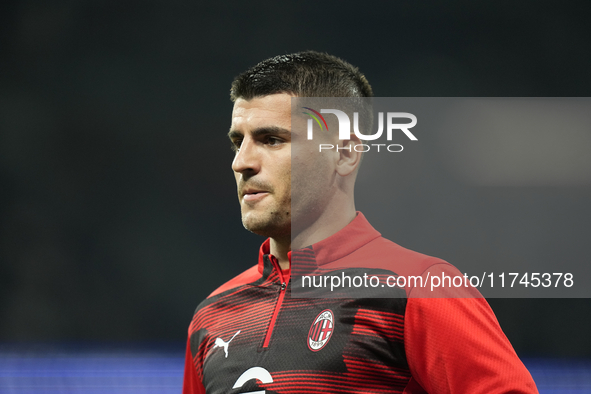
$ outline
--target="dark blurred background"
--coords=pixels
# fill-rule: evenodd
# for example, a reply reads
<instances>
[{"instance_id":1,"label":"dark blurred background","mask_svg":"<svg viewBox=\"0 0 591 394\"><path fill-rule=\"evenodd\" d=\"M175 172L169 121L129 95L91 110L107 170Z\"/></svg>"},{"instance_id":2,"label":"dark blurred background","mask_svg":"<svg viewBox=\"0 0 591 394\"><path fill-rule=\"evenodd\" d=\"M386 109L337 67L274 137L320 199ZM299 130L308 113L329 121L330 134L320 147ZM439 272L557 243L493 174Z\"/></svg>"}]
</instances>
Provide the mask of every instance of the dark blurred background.
<instances>
[{"instance_id":1,"label":"dark blurred background","mask_svg":"<svg viewBox=\"0 0 591 394\"><path fill-rule=\"evenodd\" d=\"M232 153L226 136L232 107L228 94L230 82L239 72L270 56L308 49L324 51L344 58L364 71L378 96L589 96L591 91L591 29L587 2L401 2L302 2L92 1L20 1L0 2L0 341L14 343L80 341L183 342L195 306L219 285L255 263L262 239L242 229L231 168ZM503 256L534 256L539 247L560 258L579 259L581 264L590 264L589 255L568 253L570 246L589 243L591 184L584 181L559 185L475 185L461 180L434 155L421 156L411 183L407 172L390 204L400 212L397 233L386 235L403 245L456 263L502 248ZM502 326L520 356L591 357L591 299L561 300L494 299L490 302ZM483 228L495 228L493 241L465 242L474 236L474 226L445 226L481 214ZM428 188L434 170L440 185L446 185L445 200ZM442 201L453 202L454 215L429 214L446 208ZM537 242L521 242L533 233Z\"/></svg>"}]
</instances>

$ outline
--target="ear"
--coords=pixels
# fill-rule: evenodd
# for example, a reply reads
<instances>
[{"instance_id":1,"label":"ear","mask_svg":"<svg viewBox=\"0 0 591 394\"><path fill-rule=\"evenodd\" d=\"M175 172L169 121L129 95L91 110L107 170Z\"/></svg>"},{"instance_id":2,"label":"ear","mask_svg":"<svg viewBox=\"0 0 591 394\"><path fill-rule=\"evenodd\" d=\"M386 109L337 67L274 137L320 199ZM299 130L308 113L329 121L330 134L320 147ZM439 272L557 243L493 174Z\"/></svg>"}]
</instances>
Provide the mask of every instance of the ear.
<instances>
[{"instance_id":1,"label":"ear","mask_svg":"<svg viewBox=\"0 0 591 394\"><path fill-rule=\"evenodd\" d=\"M350 136L350 140L339 140L337 151L339 155L336 168L337 173L342 176L347 176L355 172L360 163L362 152L355 150L355 146L361 144L360 139L353 132ZM360 146L358 149L362 150Z\"/></svg>"}]
</instances>

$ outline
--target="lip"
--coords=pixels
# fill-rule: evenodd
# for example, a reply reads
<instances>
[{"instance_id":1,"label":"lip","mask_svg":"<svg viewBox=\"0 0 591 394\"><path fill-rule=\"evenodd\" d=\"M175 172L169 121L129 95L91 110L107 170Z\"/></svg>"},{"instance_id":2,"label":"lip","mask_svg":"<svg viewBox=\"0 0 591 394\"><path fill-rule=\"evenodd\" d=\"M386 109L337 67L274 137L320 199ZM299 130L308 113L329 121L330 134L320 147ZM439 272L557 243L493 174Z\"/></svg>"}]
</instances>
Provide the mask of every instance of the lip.
<instances>
[{"instance_id":1,"label":"lip","mask_svg":"<svg viewBox=\"0 0 591 394\"><path fill-rule=\"evenodd\" d=\"M247 186L243 188L241 192L243 201L246 202L255 202L260 200L267 196L270 193L266 190L257 188L258 187L249 186Z\"/></svg>"},{"instance_id":2,"label":"lip","mask_svg":"<svg viewBox=\"0 0 591 394\"><path fill-rule=\"evenodd\" d=\"M254 202L262 200L262 199L268 195L269 195L269 193L265 191L261 191L249 190L243 193L243 201L248 202Z\"/></svg>"}]
</instances>

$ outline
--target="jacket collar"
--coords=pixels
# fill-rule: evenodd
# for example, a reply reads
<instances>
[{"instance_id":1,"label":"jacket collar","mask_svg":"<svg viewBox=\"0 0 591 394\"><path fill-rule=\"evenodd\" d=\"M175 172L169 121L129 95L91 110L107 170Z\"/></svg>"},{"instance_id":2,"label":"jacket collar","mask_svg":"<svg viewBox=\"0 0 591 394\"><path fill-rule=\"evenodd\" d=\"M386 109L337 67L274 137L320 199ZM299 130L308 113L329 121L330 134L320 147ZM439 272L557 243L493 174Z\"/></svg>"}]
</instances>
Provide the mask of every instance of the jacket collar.
<instances>
[{"instance_id":1,"label":"jacket collar","mask_svg":"<svg viewBox=\"0 0 591 394\"><path fill-rule=\"evenodd\" d=\"M381 237L380 233L374 229L361 212L357 212L356 217L346 226L335 234L308 247L293 252L297 256L307 256L306 260L313 258L316 266L321 266L340 259L352 253L366 244L377 238ZM259 253L259 259L258 270L262 274L264 266L264 256L270 253L270 239L266 239L261 246ZM292 252L289 252L288 256L291 264L292 258Z\"/></svg>"}]
</instances>

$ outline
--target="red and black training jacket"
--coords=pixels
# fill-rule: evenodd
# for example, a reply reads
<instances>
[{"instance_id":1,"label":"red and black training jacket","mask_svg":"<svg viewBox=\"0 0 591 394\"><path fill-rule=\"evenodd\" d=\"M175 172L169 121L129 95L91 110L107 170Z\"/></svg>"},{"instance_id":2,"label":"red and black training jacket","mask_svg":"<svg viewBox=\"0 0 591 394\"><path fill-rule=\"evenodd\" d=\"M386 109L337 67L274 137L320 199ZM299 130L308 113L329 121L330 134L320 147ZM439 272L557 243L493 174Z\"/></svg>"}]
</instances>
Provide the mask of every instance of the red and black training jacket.
<instances>
[{"instance_id":1,"label":"red and black training jacket","mask_svg":"<svg viewBox=\"0 0 591 394\"><path fill-rule=\"evenodd\" d=\"M341 296L337 298L293 298L289 271L281 270L274 256L270 255L268 239L261 247L258 264L220 287L198 306L189 328L183 393L388 393L538 393L535 384L504 334L487 302L470 288L458 296L457 288L448 294L444 288L435 296L425 287L387 288L388 298ZM290 257L295 277L297 267L313 267L313 275L358 276L362 273L385 278L386 274L397 276L462 275L457 269L442 260L411 251L385 239L359 214L350 224L334 235L308 248L293 252Z\"/></svg>"}]
</instances>

